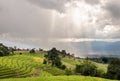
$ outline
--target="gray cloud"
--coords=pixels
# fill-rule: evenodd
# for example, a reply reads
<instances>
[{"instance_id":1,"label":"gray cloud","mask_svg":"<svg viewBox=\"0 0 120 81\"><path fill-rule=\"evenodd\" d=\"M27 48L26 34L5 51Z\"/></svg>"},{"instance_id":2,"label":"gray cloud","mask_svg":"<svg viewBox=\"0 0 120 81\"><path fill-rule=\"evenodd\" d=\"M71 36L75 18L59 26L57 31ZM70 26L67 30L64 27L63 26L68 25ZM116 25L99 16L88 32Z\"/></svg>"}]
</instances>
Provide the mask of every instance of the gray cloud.
<instances>
[{"instance_id":1,"label":"gray cloud","mask_svg":"<svg viewBox=\"0 0 120 81\"><path fill-rule=\"evenodd\" d=\"M37 9L33 7L32 7L28 4L26 3L28 2L20 1L16 1L15 3L15 0L13 0L11 1L10 2L5 4L5 3L6 2L2 1L4 5L3 6L5 10L3 10L0 14L0 29L1 27L0 32L3 33L9 33L13 36L18 37L31 37L29 36L36 37L40 36L42 37L47 36L49 32L50 27L49 26L51 22L50 21L51 17L49 16L51 15L49 11L45 11L46 13L41 12L45 10L43 10L40 12L39 13L39 9ZM45 20L48 18L50 20ZM48 30L45 29L46 26ZM42 36L43 34L44 32L44 36ZM21 3L23 2L24 4ZM40 34L35 34L38 33ZM48 13L50 14L47 14Z\"/></svg>"},{"instance_id":2,"label":"gray cloud","mask_svg":"<svg viewBox=\"0 0 120 81\"><path fill-rule=\"evenodd\" d=\"M11 35L9 36L18 37L25 38L23 37L30 38L28 37L35 38L47 39L50 38L64 38L70 36L68 37L73 37L74 35L74 34L70 32L77 31L74 29L73 31L74 26L70 24L71 22L70 20L66 20L66 24L65 21L63 21L65 18L64 19L60 18L57 12L52 11L44 9L42 9L39 7L31 6L31 4L28 4L28 2L22 0L20 1L13 0L8 3L6 3L6 0L5 0L0 1L4 4L3 6L5 10L0 13L0 33L8 33ZM57 16L54 16L55 15ZM67 26L69 27L66 27Z\"/></svg>"},{"instance_id":3,"label":"gray cloud","mask_svg":"<svg viewBox=\"0 0 120 81\"><path fill-rule=\"evenodd\" d=\"M29 0L30 2L41 7L48 9L52 9L57 11L61 13L65 12L65 3L66 3L70 0Z\"/></svg>"},{"instance_id":4,"label":"gray cloud","mask_svg":"<svg viewBox=\"0 0 120 81\"><path fill-rule=\"evenodd\" d=\"M86 3L87 1L87 3L92 5L96 5L100 3L100 0L85 0Z\"/></svg>"},{"instance_id":5,"label":"gray cloud","mask_svg":"<svg viewBox=\"0 0 120 81\"><path fill-rule=\"evenodd\" d=\"M116 0L111 0L107 2L105 7L106 11L107 9L108 11L112 17L112 18L119 19L120 17L120 1Z\"/></svg>"},{"instance_id":6,"label":"gray cloud","mask_svg":"<svg viewBox=\"0 0 120 81\"><path fill-rule=\"evenodd\" d=\"M109 0L111 1L107 1L105 5L103 7L104 11L105 9L108 16L108 19L112 21L110 22L114 25L120 25L120 21L119 23L120 19L120 1L114 0Z\"/></svg>"},{"instance_id":7,"label":"gray cloud","mask_svg":"<svg viewBox=\"0 0 120 81\"><path fill-rule=\"evenodd\" d=\"M78 22L79 26L75 26L77 25L73 22L71 15L73 15L74 11L70 12L67 13L67 11L65 7L65 4L69 2L69 3L73 4L77 5L76 1L72 3L71 2L70 0L0 0L0 8L2 9L0 12L0 40L6 41L5 40L17 43L25 44L34 46L39 47L47 48L56 47L60 49L65 49L73 53L80 54L80 52L83 54L89 53L90 51L91 44L87 43L84 43L80 45L73 40L73 42L66 42L62 41L62 42L59 40L66 39L70 39L72 38L78 40L76 39L80 39L82 40L91 38L94 39L98 39L100 38L104 40L104 39L115 38L115 39L120 38L119 33L120 35L120 27L119 29L120 24L114 24L118 21L119 22L119 18L118 20L119 16L119 7L117 7L118 9L114 10L110 5L113 3L106 3L103 9L101 8L102 4L98 4L101 2L98 0L86 0L87 3L92 4L90 5L86 4L86 3L78 5L77 7L81 5L83 5L79 8L84 8L85 13L84 11L83 13L90 18L85 22L81 20L79 21ZM61 18L61 13L63 13L67 16L62 17ZM85 7L84 5L90 6L87 10ZM93 5L97 6L96 10L92 10L94 9ZM114 22L112 18L116 20ZM75 0L78 1L83 1L81 0ZM80 15L83 12L81 11ZM116 7L116 5L112 6ZM117 4L117 1L116 3L113 4ZM71 6L70 9L68 10L71 10Z\"/></svg>"},{"instance_id":8,"label":"gray cloud","mask_svg":"<svg viewBox=\"0 0 120 81\"><path fill-rule=\"evenodd\" d=\"M106 39L106 37L111 38L120 38L119 33L120 35L120 30L119 25L120 27L120 21L119 23L120 19L120 1L114 0L108 0L110 1L106 1L104 4L104 5L101 6L101 7L105 13L104 14L102 19L98 19L100 20L98 21L100 25L98 28L101 28L97 30L102 32L102 33L98 33L102 35L103 33L105 37Z\"/></svg>"}]
</instances>

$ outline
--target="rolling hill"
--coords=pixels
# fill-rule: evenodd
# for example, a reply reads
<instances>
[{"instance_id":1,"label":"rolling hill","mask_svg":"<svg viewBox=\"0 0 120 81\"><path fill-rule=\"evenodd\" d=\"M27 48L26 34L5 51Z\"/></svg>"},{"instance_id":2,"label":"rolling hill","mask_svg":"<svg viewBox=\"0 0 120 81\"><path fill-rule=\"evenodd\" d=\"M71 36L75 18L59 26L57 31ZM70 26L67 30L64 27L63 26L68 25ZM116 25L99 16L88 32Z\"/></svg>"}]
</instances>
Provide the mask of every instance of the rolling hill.
<instances>
[{"instance_id":1,"label":"rolling hill","mask_svg":"<svg viewBox=\"0 0 120 81\"><path fill-rule=\"evenodd\" d=\"M44 55L47 52L42 52L34 54L31 54L27 52L24 52L21 56L18 51L17 53L16 51L15 55L11 56L0 57L0 81L29 81L27 80L32 81L39 81L37 80L46 81L62 81L60 80L67 81L112 81L110 80L99 78L92 77L80 76L66 76L65 74L65 70L62 70L55 67L51 67L50 65L41 64L43 63ZM76 60L65 57L66 58L62 58L63 65L64 63L68 68L73 69L74 69L76 64L79 64L83 61L81 60L76 59L78 60ZM95 63L98 67L100 69L103 69L105 72L107 68L107 65ZM15 78L13 79L10 78ZM101 67L102 65L102 68Z\"/></svg>"}]
</instances>

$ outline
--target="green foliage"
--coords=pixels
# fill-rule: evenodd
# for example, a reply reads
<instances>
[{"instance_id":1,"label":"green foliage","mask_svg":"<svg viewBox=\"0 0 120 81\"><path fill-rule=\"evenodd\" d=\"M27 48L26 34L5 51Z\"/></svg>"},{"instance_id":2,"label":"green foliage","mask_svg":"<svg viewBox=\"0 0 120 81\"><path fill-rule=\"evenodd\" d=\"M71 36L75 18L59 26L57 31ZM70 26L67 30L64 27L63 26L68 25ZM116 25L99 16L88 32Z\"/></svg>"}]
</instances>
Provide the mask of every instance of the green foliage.
<instances>
[{"instance_id":1,"label":"green foliage","mask_svg":"<svg viewBox=\"0 0 120 81\"><path fill-rule=\"evenodd\" d=\"M58 53L58 49L57 51L56 48L52 48L50 51L49 50L47 55L45 55L45 57L48 61L49 64L51 64L51 66L61 67L62 63Z\"/></svg>"},{"instance_id":2,"label":"green foliage","mask_svg":"<svg viewBox=\"0 0 120 81\"><path fill-rule=\"evenodd\" d=\"M35 53L35 49L34 48L30 50L30 53Z\"/></svg>"},{"instance_id":3,"label":"green foliage","mask_svg":"<svg viewBox=\"0 0 120 81\"><path fill-rule=\"evenodd\" d=\"M47 64L47 62L44 58L43 63L43 64Z\"/></svg>"},{"instance_id":4,"label":"green foliage","mask_svg":"<svg viewBox=\"0 0 120 81\"><path fill-rule=\"evenodd\" d=\"M65 72L66 76L67 74L68 76L73 74L72 70L70 69L66 69Z\"/></svg>"},{"instance_id":5,"label":"green foliage","mask_svg":"<svg viewBox=\"0 0 120 81\"><path fill-rule=\"evenodd\" d=\"M61 65L61 67L59 67L63 70L67 69L66 68L66 66L65 65Z\"/></svg>"},{"instance_id":6,"label":"green foliage","mask_svg":"<svg viewBox=\"0 0 120 81\"><path fill-rule=\"evenodd\" d=\"M9 50L11 54L14 54L14 51L15 49L11 47L9 47Z\"/></svg>"},{"instance_id":7,"label":"green foliage","mask_svg":"<svg viewBox=\"0 0 120 81\"><path fill-rule=\"evenodd\" d=\"M103 63L108 63L108 59L104 57L100 58L102 59Z\"/></svg>"},{"instance_id":8,"label":"green foliage","mask_svg":"<svg viewBox=\"0 0 120 81\"><path fill-rule=\"evenodd\" d=\"M120 59L114 59L116 60L112 60L108 66L107 77L108 78L112 79L116 79L120 80Z\"/></svg>"},{"instance_id":9,"label":"green foliage","mask_svg":"<svg viewBox=\"0 0 120 81\"><path fill-rule=\"evenodd\" d=\"M48 81L46 80L51 81L58 81L56 80L61 81L61 80L66 81L90 81L90 79L91 78L91 80L92 81L99 81L97 80L104 81L109 81L105 79L97 79L99 78L93 79L93 77L88 79L85 79L86 77L77 76L73 77L75 76L69 76L72 78L68 79L64 79L69 77L64 76L66 75L72 75L74 74L73 69L74 69L76 64L81 64L82 66L82 61L84 60L80 60L80 61L76 59L77 60L70 59L66 57L59 60L63 62L59 68L56 68L56 66L52 66L51 68L51 62L49 66L49 64L43 64L44 61L39 62L35 61L34 57L35 58L41 58L43 59L45 54L48 56L47 52L39 52L41 53L36 52L35 54L31 54L27 52L26 52L21 55L20 56L18 52L17 55L4 57L0 57L0 78L13 78L17 77L21 78L25 77L29 77L33 76L34 72L37 70L39 70L40 71L38 76L36 77L40 76L40 78L39 79L35 78L30 78L32 79L27 78L27 81L29 80L34 81ZM64 65L68 67L72 69L69 69L61 70L63 67L64 69ZM65 75L60 78L56 78L59 77L61 75ZM45 75L47 79L48 80L41 78L44 77L45 77ZM54 75L52 76L57 76L58 77L52 77L50 76ZM15 80L15 81L19 81L19 79L16 79ZM12 81L14 81L13 79L9 79ZM24 81L24 79L20 79L22 81ZM91 62L87 62L89 65L90 63ZM46 58L45 60L48 62ZM85 60L84 63L87 63L86 62ZM98 73L101 71L97 71ZM49 76L52 78L47 77L48 76ZM57 63L59 64L58 61ZM59 69L60 67L61 69ZM6 79L5 81L7 81ZM58 55L59 57L59 54ZM102 71L101 72L102 74Z\"/></svg>"},{"instance_id":10,"label":"green foliage","mask_svg":"<svg viewBox=\"0 0 120 81\"><path fill-rule=\"evenodd\" d=\"M62 57L65 57L67 53L65 52L67 51L63 50L61 52Z\"/></svg>"},{"instance_id":11,"label":"green foliage","mask_svg":"<svg viewBox=\"0 0 120 81\"><path fill-rule=\"evenodd\" d=\"M94 76L101 77L105 77L105 73L103 69L97 69L96 75Z\"/></svg>"},{"instance_id":12,"label":"green foliage","mask_svg":"<svg viewBox=\"0 0 120 81\"><path fill-rule=\"evenodd\" d=\"M10 53L8 47L7 47L2 44L0 44L0 56L5 56L10 55Z\"/></svg>"},{"instance_id":13,"label":"green foliage","mask_svg":"<svg viewBox=\"0 0 120 81\"><path fill-rule=\"evenodd\" d=\"M83 63L80 65L76 65L75 72L82 75L89 76L95 76L97 71L97 67L91 62L89 60L85 60L84 63Z\"/></svg>"},{"instance_id":14,"label":"green foliage","mask_svg":"<svg viewBox=\"0 0 120 81\"><path fill-rule=\"evenodd\" d=\"M65 75L65 71L60 69L53 66L51 68L51 65L46 65L42 63L42 61L40 62L35 60L35 58L41 58L36 56L36 55L34 56L28 53L28 54L26 53L25 55L24 53L21 55L16 55L4 57L0 57L0 79L3 78L14 78L18 77L21 78L25 77L38 76L51 76L49 75L53 76L52 75L56 76L61 75Z\"/></svg>"}]
</instances>

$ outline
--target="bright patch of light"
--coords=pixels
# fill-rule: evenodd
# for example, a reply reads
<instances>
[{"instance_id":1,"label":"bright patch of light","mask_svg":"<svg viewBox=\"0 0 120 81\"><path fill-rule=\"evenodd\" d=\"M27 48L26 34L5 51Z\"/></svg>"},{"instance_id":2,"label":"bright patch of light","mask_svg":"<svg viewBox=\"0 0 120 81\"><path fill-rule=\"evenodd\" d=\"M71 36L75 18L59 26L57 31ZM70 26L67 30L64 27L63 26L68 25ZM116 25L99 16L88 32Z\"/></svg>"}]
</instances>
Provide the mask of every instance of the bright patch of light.
<instances>
[{"instance_id":1,"label":"bright patch of light","mask_svg":"<svg viewBox=\"0 0 120 81\"><path fill-rule=\"evenodd\" d=\"M59 13L59 15L62 19L63 18L67 15L64 13Z\"/></svg>"},{"instance_id":2,"label":"bright patch of light","mask_svg":"<svg viewBox=\"0 0 120 81\"><path fill-rule=\"evenodd\" d=\"M113 26L107 25L104 29L104 33L106 33L106 34L113 30L115 28Z\"/></svg>"},{"instance_id":3,"label":"bright patch of light","mask_svg":"<svg viewBox=\"0 0 120 81\"><path fill-rule=\"evenodd\" d=\"M71 22L77 26L77 27L81 25L82 23L82 25L86 23L89 23L90 19L93 19L93 16L95 19L96 13L97 15L100 11L100 10L99 6L94 6L88 5L83 1L72 1L71 3L67 3L65 4L66 10L66 14L69 15L69 19L73 21ZM95 24L96 19L93 21Z\"/></svg>"},{"instance_id":4,"label":"bright patch of light","mask_svg":"<svg viewBox=\"0 0 120 81\"><path fill-rule=\"evenodd\" d=\"M71 4L70 3L66 3L65 6L67 8L71 6Z\"/></svg>"},{"instance_id":5,"label":"bright patch of light","mask_svg":"<svg viewBox=\"0 0 120 81\"><path fill-rule=\"evenodd\" d=\"M119 42L120 40L120 39L100 39L88 38L67 38L63 39L51 39L53 43L54 42L92 42L97 41L110 42Z\"/></svg>"},{"instance_id":6,"label":"bright patch of light","mask_svg":"<svg viewBox=\"0 0 120 81\"><path fill-rule=\"evenodd\" d=\"M64 5L65 7L65 11L64 13L60 13L58 14L60 18L63 18L63 20L69 23L65 26L69 28L70 26L73 30L72 31L75 36L79 34L80 35L84 34L83 33L79 31L87 32L90 32L90 30L95 29L95 30L92 30L96 32L96 24L97 21L99 16L102 16L100 15L105 13L101 12L101 7L100 5L96 5L92 6L93 5L85 4L87 3L83 1L85 0L79 0L81 1L77 0L71 0L73 1L69 2ZM102 31L98 31L97 33L98 33Z\"/></svg>"}]
</instances>

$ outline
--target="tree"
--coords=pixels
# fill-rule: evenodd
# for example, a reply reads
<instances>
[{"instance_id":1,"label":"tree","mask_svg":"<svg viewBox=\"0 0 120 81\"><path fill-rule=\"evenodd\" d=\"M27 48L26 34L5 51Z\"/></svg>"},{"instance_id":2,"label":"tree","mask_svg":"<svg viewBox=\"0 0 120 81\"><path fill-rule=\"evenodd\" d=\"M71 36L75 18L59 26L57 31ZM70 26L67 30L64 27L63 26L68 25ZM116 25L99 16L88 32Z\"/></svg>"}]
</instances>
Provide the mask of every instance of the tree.
<instances>
[{"instance_id":1,"label":"tree","mask_svg":"<svg viewBox=\"0 0 120 81\"><path fill-rule=\"evenodd\" d=\"M35 48L34 48L29 51L31 53L35 53Z\"/></svg>"},{"instance_id":2,"label":"tree","mask_svg":"<svg viewBox=\"0 0 120 81\"><path fill-rule=\"evenodd\" d=\"M44 50L40 48L39 49L40 52Z\"/></svg>"},{"instance_id":3,"label":"tree","mask_svg":"<svg viewBox=\"0 0 120 81\"><path fill-rule=\"evenodd\" d=\"M61 51L62 57L65 57L67 53L65 52L67 51L63 50Z\"/></svg>"},{"instance_id":4,"label":"tree","mask_svg":"<svg viewBox=\"0 0 120 81\"><path fill-rule=\"evenodd\" d=\"M107 78L113 79L117 79L120 80L120 59L115 59L113 60L112 60L108 66L107 74Z\"/></svg>"},{"instance_id":5,"label":"tree","mask_svg":"<svg viewBox=\"0 0 120 81\"><path fill-rule=\"evenodd\" d=\"M50 51L49 50L47 55L45 55L45 57L48 61L49 64L51 64L51 66L55 66L60 67L62 63L61 64L61 60L58 53L58 49L57 51L56 48L52 48Z\"/></svg>"},{"instance_id":6,"label":"tree","mask_svg":"<svg viewBox=\"0 0 120 81\"><path fill-rule=\"evenodd\" d=\"M108 59L105 57L100 58L102 59L103 63L108 63Z\"/></svg>"},{"instance_id":7,"label":"tree","mask_svg":"<svg viewBox=\"0 0 120 81\"><path fill-rule=\"evenodd\" d=\"M47 64L47 62L44 58L43 63L43 64Z\"/></svg>"},{"instance_id":8,"label":"tree","mask_svg":"<svg viewBox=\"0 0 120 81\"><path fill-rule=\"evenodd\" d=\"M14 54L15 49L11 47L9 47L9 49L10 53Z\"/></svg>"},{"instance_id":9,"label":"tree","mask_svg":"<svg viewBox=\"0 0 120 81\"><path fill-rule=\"evenodd\" d=\"M5 56L10 55L10 52L7 46L6 46L1 43L0 46L0 56Z\"/></svg>"},{"instance_id":10,"label":"tree","mask_svg":"<svg viewBox=\"0 0 120 81\"><path fill-rule=\"evenodd\" d=\"M65 72L66 75L68 76L73 74L71 69L66 69Z\"/></svg>"},{"instance_id":11,"label":"tree","mask_svg":"<svg viewBox=\"0 0 120 81\"><path fill-rule=\"evenodd\" d=\"M61 69L64 70L66 69L66 66L65 65L61 65Z\"/></svg>"},{"instance_id":12,"label":"tree","mask_svg":"<svg viewBox=\"0 0 120 81\"><path fill-rule=\"evenodd\" d=\"M83 64L79 65L76 65L75 71L77 74L81 74L87 76L95 76L97 71L97 67L91 62L87 60L85 60Z\"/></svg>"},{"instance_id":13,"label":"tree","mask_svg":"<svg viewBox=\"0 0 120 81\"><path fill-rule=\"evenodd\" d=\"M17 51L17 47L15 46L14 45L14 50Z\"/></svg>"}]
</instances>

